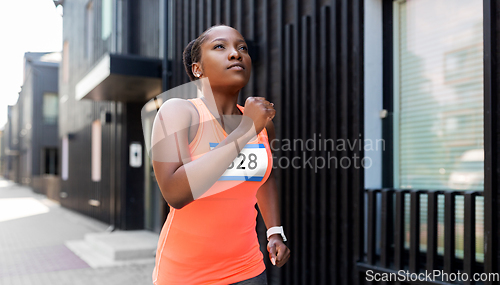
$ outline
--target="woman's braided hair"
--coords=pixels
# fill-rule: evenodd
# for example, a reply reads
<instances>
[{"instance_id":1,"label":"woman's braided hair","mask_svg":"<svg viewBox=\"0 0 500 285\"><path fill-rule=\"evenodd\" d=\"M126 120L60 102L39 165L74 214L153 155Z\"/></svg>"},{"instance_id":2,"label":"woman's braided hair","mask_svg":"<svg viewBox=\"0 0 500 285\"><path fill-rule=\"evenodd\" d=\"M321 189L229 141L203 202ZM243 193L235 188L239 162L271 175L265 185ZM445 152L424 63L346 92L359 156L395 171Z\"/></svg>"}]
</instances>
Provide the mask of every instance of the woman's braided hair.
<instances>
[{"instance_id":1,"label":"woman's braided hair","mask_svg":"<svg viewBox=\"0 0 500 285\"><path fill-rule=\"evenodd\" d=\"M200 78L195 77L192 71L192 63L201 61L201 47L202 43L206 40L208 34L213 28L221 26L227 26L222 24L218 24L211 27L206 30L195 39L189 42L185 48L183 52L183 61L186 72L192 82Z\"/></svg>"}]
</instances>

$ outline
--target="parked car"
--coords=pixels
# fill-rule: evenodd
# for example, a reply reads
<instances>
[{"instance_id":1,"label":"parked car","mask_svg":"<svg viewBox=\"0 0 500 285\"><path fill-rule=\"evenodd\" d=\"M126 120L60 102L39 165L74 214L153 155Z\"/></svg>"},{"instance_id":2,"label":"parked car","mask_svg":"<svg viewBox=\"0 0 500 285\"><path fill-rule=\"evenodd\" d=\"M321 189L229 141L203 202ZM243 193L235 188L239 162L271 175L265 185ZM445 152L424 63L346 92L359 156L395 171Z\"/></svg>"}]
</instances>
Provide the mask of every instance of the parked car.
<instances>
[{"instance_id":1,"label":"parked car","mask_svg":"<svg viewBox=\"0 0 500 285\"><path fill-rule=\"evenodd\" d=\"M450 175L448 182L448 186L452 189L461 190L482 190L484 187L484 149L472 149L464 152L457 163L456 167Z\"/></svg>"}]
</instances>

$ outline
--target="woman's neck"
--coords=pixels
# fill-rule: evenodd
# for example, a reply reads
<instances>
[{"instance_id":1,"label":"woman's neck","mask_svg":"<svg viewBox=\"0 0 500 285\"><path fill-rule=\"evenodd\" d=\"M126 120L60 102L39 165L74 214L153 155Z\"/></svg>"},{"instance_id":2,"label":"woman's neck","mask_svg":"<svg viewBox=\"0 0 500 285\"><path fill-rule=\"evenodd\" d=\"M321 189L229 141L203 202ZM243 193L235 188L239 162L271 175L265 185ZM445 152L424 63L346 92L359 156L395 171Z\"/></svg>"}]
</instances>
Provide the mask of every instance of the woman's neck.
<instances>
[{"instance_id":1,"label":"woman's neck","mask_svg":"<svg viewBox=\"0 0 500 285\"><path fill-rule=\"evenodd\" d=\"M214 111L217 109L217 113L221 115L241 115L241 112L237 106L236 107L237 103L239 91L235 93L233 92L227 93L229 92L224 92L216 91L212 90L211 94L207 94L205 93L203 98L202 98L207 106ZM213 106L214 102L216 106Z\"/></svg>"}]
</instances>

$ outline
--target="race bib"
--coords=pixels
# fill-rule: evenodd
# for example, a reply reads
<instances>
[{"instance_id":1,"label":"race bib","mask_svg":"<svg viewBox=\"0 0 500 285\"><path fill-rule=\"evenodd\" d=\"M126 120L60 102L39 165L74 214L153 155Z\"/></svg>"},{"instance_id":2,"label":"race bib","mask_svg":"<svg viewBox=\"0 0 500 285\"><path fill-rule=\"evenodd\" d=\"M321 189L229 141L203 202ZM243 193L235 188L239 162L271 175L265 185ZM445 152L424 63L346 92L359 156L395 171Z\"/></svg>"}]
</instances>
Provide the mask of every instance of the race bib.
<instances>
[{"instance_id":1,"label":"race bib","mask_svg":"<svg viewBox=\"0 0 500 285\"><path fill-rule=\"evenodd\" d=\"M267 152L264 144L247 144L241 151L218 180L221 181L233 180L244 181L262 181L265 175L268 165L268 161ZM210 143L210 150L216 147L219 143Z\"/></svg>"}]
</instances>

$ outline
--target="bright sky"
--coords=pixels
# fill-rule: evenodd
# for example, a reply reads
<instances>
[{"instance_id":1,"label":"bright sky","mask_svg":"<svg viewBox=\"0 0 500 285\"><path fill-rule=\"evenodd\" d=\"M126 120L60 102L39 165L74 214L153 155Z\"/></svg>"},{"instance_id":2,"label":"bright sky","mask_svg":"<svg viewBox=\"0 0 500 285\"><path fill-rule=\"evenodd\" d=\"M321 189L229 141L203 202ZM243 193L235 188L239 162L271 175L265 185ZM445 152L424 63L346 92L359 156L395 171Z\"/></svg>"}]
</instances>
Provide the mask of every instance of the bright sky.
<instances>
[{"instance_id":1,"label":"bright sky","mask_svg":"<svg viewBox=\"0 0 500 285\"><path fill-rule=\"evenodd\" d=\"M0 12L0 111L0 129L3 129L7 120L7 106L16 104L18 98L18 94L23 83L23 58L25 52L49 52L62 50L62 19L61 15L62 11L56 8L52 0L17 0L15 1L2 1Z\"/></svg>"}]
</instances>

